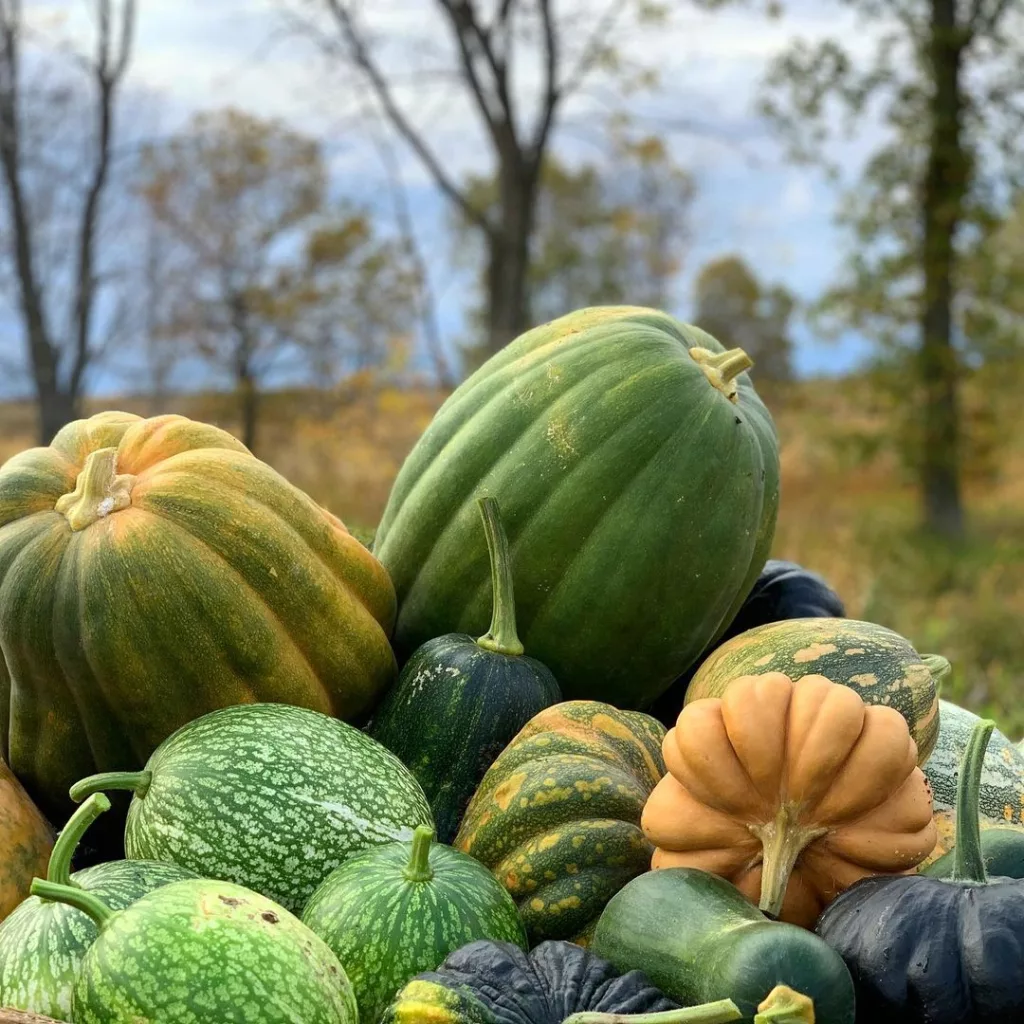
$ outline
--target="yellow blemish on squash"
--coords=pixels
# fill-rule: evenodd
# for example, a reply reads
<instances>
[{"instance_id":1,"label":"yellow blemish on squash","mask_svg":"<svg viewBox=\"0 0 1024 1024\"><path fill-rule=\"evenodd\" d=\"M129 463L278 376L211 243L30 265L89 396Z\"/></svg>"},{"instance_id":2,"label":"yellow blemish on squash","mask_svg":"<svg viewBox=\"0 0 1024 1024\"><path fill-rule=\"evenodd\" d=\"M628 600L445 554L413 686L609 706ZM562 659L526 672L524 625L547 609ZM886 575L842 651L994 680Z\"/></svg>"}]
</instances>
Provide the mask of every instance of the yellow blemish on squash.
<instances>
[{"instance_id":1,"label":"yellow blemish on squash","mask_svg":"<svg viewBox=\"0 0 1024 1024\"><path fill-rule=\"evenodd\" d=\"M539 898L533 898L530 902L531 909L538 912L543 911L545 907L544 901Z\"/></svg>"},{"instance_id":2,"label":"yellow blemish on squash","mask_svg":"<svg viewBox=\"0 0 1024 1024\"><path fill-rule=\"evenodd\" d=\"M535 879L531 878L527 878L524 884L524 887L527 892L532 892L538 887L538 883Z\"/></svg>"},{"instance_id":3,"label":"yellow blemish on squash","mask_svg":"<svg viewBox=\"0 0 1024 1024\"><path fill-rule=\"evenodd\" d=\"M552 787L556 785L556 780L552 777L548 777L543 780L543 784L548 787Z\"/></svg>"},{"instance_id":4,"label":"yellow blemish on squash","mask_svg":"<svg viewBox=\"0 0 1024 1024\"><path fill-rule=\"evenodd\" d=\"M549 849L558 844L559 837L557 833L552 833L542 837L537 844L537 850L541 851Z\"/></svg>"},{"instance_id":5,"label":"yellow blemish on squash","mask_svg":"<svg viewBox=\"0 0 1024 1024\"><path fill-rule=\"evenodd\" d=\"M776 652L771 652L758 659L753 663L755 667L763 667L768 665L776 656Z\"/></svg>"},{"instance_id":6,"label":"yellow blemish on squash","mask_svg":"<svg viewBox=\"0 0 1024 1024\"><path fill-rule=\"evenodd\" d=\"M866 654L866 649L862 648L850 648L844 651L844 656L861 655Z\"/></svg>"},{"instance_id":7,"label":"yellow blemish on squash","mask_svg":"<svg viewBox=\"0 0 1024 1024\"><path fill-rule=\"evenodd\" d=\"M557 916L565 910L575 909L580 906L579 896L571 895L563 898L553 903L548 906L548 913Z\"/></svg>"},{"instance_id":8,"label":"yellow blemish on squash","mask_svg":"<svg viewBox=\"0 0 1024 1024\"><path fill-rule=\"evenodd\" d=\"M1013 808L1009 805L1005 805L1003 813L1004 820L1009 823L1013 823L1014 813Z\"/></svg>"},{"instance_id":9,"label":"yellow blemish on squash","mask_svg":"<svg viewBox=\"0 0 1024 1024\"><path fill-rule=\"evenodd\" d=\"M838 649L837 644L827 643L816 643L795 652L792 659L794 663L801 664L814 661L828 654L835 653Z\"/></svg>"},{"instance_id":10,"label":"yellow blemish on squash","mask_svg":"<svg viewBox=\"0 0 1024 1024\"><path fill-rule=\"evenodd\" d=\"M577 792L585 794L584 799L588 799L591 794L600 794L605 786L607 786L611 783L611 779L606 776L597 778L591 781L583 780L576 780L573 785Z\"/></svg>"},{"instance_id":11,"label":"yellow blemish on squash","mask_svg":"<svg viewBox=\"0 0 1024 1024\"><path fill-rule=\"evenodd\" d=\"M600 842L595 845L595 851L599 854L604 853L604 844Z\"/></svg>"},{"instance_id":12,"label":"yellow blemish on squash","mask_svg":"<svg viewBox=\"0 0 1024 1024\"><path fill-rule=\"evenodd\" d=\"M1004 763L1008 765L1011 764L1011 754L1008 748L1002 748L1000 751L1000 756Z\"/></svg>"},{"instance_id":13,"label":"yellow blemish on squash","mask_svg":"<svg viewBox=\"0 0 1024 1024\"><path fill-rule=\"evenodd\" d=\"M878 683L878 677L873 673L866 673L855 675L850 677L850 682L858 686L876 686Z\"/></svg>"},{"instance_id":14,"label":"yellow blemish on squash","mask_svg":"<svg viewBox=\"0 0 1024 1024\"><path fill-rule=\"evenodd\" d=\"M557 877L555 872L549 869L544 872L545 879L549 881L554 881Z\"/></svg>"},{"instance_id":15,"label":"yellow blemish on squash","mask_svg":"<svg viewBox=\"0 0 1024 1024\"><path fill-rule=\"evenodd\" d=\"M572 429L565 420L557 417L549 421L546 431L546 438L561 462L566 462L577 455Z\"/></svg>"},{"instance_id":16,"label":"yellow blemish on squash","mask_svg":"<svg viewBox=\"0 0 1024 1024\"><path fill-rule=\"evenodd\" d=\"M635 739L634 735L625 725L608 714L599 713L594 715L592 722L595 729L614 739L630 741Z\"/></svg>"},{"instance_id":17,"label":"yellow blemish on squash","mask_svg":"<svg viewBox=\"0 0 1024 1024\"><path fill-rule=\"evenodd\" d=\"M579 869L578 865L574 863L565 863L565 869L566 873L570 875L574 875L578 873Z\"/></svg>"},{"instance_id":18,"label":"yellow blemish on squash","mask_svg":"<svg viewBox=\"0 0 1024 1024\"><path fill-rule=\"evenodd\" d=\"M563 800L571 795L572 790L566 787L553 788L537 792L530 801L524 798L521 802L522 807L530 806L535 807L542 806Z\"/></svg>"},{"instance_id":19,"label":"yellow blemish on squash","mask_svg":"<svg viewBox=\"0 0 1024 1024\"><path fill-rule=\"evenodd\" d=\"M573 848L579 848L582 844L584 840L584 836L577 836L572 837L572 844Z\"/></svg>"},{"instance_id":20,"label":"yellow blemish on squash","mask_svg":"<svg viewBox=\"0 0 1024 1024\"><path fill-rule=\"evenodd\" d=\"M519 793L526 779L526 772L521 772L512 775L495 790L493 800L502 811L506 811L514 799ZM521 807L526 805L521 802Z\"/></svg>"}]
</instances>

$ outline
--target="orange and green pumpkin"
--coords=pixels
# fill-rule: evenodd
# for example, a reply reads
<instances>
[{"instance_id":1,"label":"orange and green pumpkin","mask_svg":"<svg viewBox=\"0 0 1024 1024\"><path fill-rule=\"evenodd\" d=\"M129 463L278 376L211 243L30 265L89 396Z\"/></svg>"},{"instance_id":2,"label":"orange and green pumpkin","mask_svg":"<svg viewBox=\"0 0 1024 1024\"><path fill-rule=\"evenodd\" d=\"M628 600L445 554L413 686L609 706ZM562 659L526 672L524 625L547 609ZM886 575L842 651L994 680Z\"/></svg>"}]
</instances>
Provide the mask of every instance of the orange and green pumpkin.
<instances>
[{"instance_id":1,"label":"orange and green pumpkin","mask_svg":"<svg viewBox=\"0 0 1024 1024\"><path fill-rule=\"evenodd\" d=\"M34 876L45 874L53 842L53 834L48 824L4 761L0 758L0 923L29 895L29 887Z\"/></svg>"},{"instance_id":2,"label":"orange and green pumpkin","mask_svg":"<svg viewBox=\"0 0 1024 1024\"><path fill-rule=\"evenodd\" d=\"M282 702L349 719L367 714L397 673L389 639L397 605L388 572L339 522L223 430L176 415L145 419L124 412L108 412L68 424L49 445L21 452L0 468L0 642L7 671L0 676L0 751L42 809L58 824L71 812L68 790L73 781L98 771L138 768L167 736L187 722L219 707L248 702Z\"/></svg>"}]
</instances>

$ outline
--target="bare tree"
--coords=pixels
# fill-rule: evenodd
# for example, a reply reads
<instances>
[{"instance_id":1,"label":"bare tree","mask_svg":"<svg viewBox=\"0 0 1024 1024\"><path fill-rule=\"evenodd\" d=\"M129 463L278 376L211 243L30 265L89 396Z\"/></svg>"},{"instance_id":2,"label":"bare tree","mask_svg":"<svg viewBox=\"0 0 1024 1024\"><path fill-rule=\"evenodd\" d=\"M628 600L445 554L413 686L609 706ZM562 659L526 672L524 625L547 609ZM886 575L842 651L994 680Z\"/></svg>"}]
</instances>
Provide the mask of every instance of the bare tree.
<instances>
[{"instance_id":1,"label":"bare tree","mask_svg":"<svg viewBox=\"0 0 1024 1024\"><path fill-rule=\"evenodd\" d=\"M116 105L132 53L136 8L134 0L96 0L95 48L91 56L81 58L78 78L65 73L64 81L46 97L47 101L85 107L87 131L84 150L75 160L61 194L61 218L68 217L71 225L58 258L63 272L52 272L42 225L47 224L46 204L56 202L53 192L41 186L37 172L47 172L40 147L33 144L33 118L40 96L27 87L26 26L21 0L0 0L0 183L6 215L6 230L1 240L13 267L13 286L39 408L39 438L46 444L66 422L79 416L86 372L94 361L101 334L97 326L99 301L103 285L98 251L114 153ZM83 78L89 101L82 99Z\"/></svg>"},{"instance_id":2,"label":"bare tree","mask_svg":"<svg viewBox=\"0 0 1024 1024\"><path fill-rule=\"evenodd\" d=\"M630 16L640 21L661 19L667 6L650 0L607 0L595 14L594 4L562 5L555 0L436 0L435 11L453 44L457 68L445 78L458 83L478 117L493 156L498 201L491 210L479 208L424 130L401 102L394 85L398 72L386 67L372 29L360 15L358 0L304 0L304 7L316 9L328 22L308 17L304 23L332 55L339 54L362 75L391 124L417 156L443 194L482 236L486 247L486 352L495 352L530 324L529 291L530 240L535 224L541 168L557 120L565 104L598 68L614 68L620 59L615 44ZM519 74L538 64L540 81L534 88L523 89Z\"/></svg>"}]
</instances>

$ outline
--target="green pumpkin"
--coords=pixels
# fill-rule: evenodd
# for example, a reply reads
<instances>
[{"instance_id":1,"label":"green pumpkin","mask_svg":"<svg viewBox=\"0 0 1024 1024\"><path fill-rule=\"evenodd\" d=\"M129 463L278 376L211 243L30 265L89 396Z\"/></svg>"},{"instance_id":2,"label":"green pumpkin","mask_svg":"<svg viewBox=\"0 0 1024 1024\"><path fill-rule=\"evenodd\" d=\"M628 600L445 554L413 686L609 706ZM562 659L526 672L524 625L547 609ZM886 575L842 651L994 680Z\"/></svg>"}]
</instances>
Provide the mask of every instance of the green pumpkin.
<instances>
[{"instance_id":1,"label":"green pumpkin","mask_svg":"<svg viewBox=\"0 0 1024 1024\"><path fill-rule=\"evenodd\" d=\"M415 775L431 804L440 842L451 843L470 797L493 760L533 715L562 699L556 679L543 664L524 655L516 630L514 597L507 539L494 498L481 498L479 503L491 559L493 606L491 629L478 640L464 634L451 634L430 640L414 653L367 728L367 732L398 756Z\"/></svg>"},{"instance_id":2,"label":"green pumpkin","mask_svg":"<svg viewBox=\"0 0 1024 1024\"><path fill-rule=\"evenodd\" d=\"M432 829L419 825L411 844L394 843L370 849L347 860L320 885L302 914L302 921L326 942L344 965L356 995L361 1022L376 1022L399 989L416 974L436 968L450 953L471 942L484 939L513 943L526 949L526 935L516 907L509 895L478 861L449 847L433 843Z\"/></svg>"},{"instance_id":3,"label":"green pumpkin","mask_svg":"<svg viewBox=\"0 0 1024 1024\"><path fill-rule=\"evenodd\" d=\"M704 697L720 697L733 678L781 672L795 680L814 673L855 689L866 703L892 706L905 717L918 749L918 763L923 765L934 748L940 725L937 685L949 670L949 662L939 655L919 655L907 639L878 624L849 619L812 617L770 623L745 631L714 650L697 670L684 697L687 704Z\"/></svg>"},{"instance_id":4,"label":"green pumpkin","mask_svg":"<svg viewBox=\"0 0 1024 1024\"><path fill-rule=\"evenodd\" d=\"M137 1021L158 1021L162 1024L195 1024L215 1021L219 1024L280 1024L284 1020L315 1024L359 1024L353 990L343 968L327 945L280 905L239 885L207 879L177 881L150 893L123 910L114 911L93 893L36 879L32 887L33 895L68 904L90 915L98 927L98 935L82 959L73 990L72 1017L75 1024L125 1024Z\"/></svg>"},{"instance_id":5,"label":"green pumpkin","mask_svg":"<svg viewBox=\"0 0 1024 1024\"><path fill-rule=\"evenodd\" d=\"M73 811L67 792L75 780L92 773L139 766L173 730L216 708L245 702L272 701L300 705L343 718L366 717L398 671L389 640L395 612L394 590L384 568L339 522L223 430L179 416L142 417L109 411L67 424L47 445L13 455L0 469L0 753L45 814L59 827ZM117 839L106 838L102 846L117 849Z\"/></svg>"},{"instance_id":6,"label":"green pumpkin","mask_svg":"<svg viewBox=\"0 0 1024 1024\"><path fill-rule=\"evenodd\" d=\"M87 914L66 904L28 896L0 926L0 1006L71 1022L73 982L85 953L97 936L96 924ZM151 861L115 861L98 865L70 874L71 858L82 836L91 823L111 806L108 799L100 793L91 796L74 814L57 839L49 864L47 880L54 884L74 885L95 895L113 910L123 909L151 891L171 883L195 877L191 872L174 864Z\"/></svg>"},{"instance_id":7,"label":"green pumpkin","mask_svg":"<svg viewBox=\"0 0 1024 1024\"><path fill-rule=\"evenodd\" d=\"M567 939L585 944L607 900L634 876L649 869L653 848L639 828L644 803L665 771L660 747L666 731L657 721L641 713L621 711L606 704L582 701L557 704L534 717L493 763L469 805L454 845L488 866L516 900L532 945L548 939Z\"/></svg>"},{"instance_id":8,"label":"green pumpkin","mask_svg":"<svg viewBox=\"0 0 1024 1024\"><path fill-rule=\"evenodd\" d=\"M264 894L297 914L323 879L348 856L372 845L410 838L416 824L432 824L429 804L415 779L394 755L355 727L310 710L278 704L244 704L222 709L189 723L162 743L141 772L100 774L81 781L71 788L75 800L106 789L127 789L134 793L128 813L124 843L128 858L172 861L204 877L224 878Z\"/></svg>"},{"instance_id":9,"label":"green pumpkin","mask_svg":"<svg viewBox=\"0 0 1024 1024\"><path fill-rule=\"evenodd\" d=\"M498 499L510 538L520 635L527 650L552 670L567 699L598 699L625 708L644 708L663 692L731 622L767 559L776 520L779 478L778 445L773 422L744 371L751 362L741 350L726 351L713 337L654 309L622 306L583 309L531 330L497 353L448 398L406 460L396 480L374 542L374 552L392 576L400 604L394 642L402 659L431 638L451 632L481 633L489 621L487 551L476 526L473 496L491 495Z\"/></svg>"},{"instance_id":10,"label":"green pumpkin","mask_svg":"<svg viewBox=\"0 0 1024 1024\"><path fill-rule=\"evenodd\" d=\"M776 986L783 985L813 999L816 1024L855 1024L854 985L842 958L810 930L766 918L735 886L713 874L690 868L669 868L645 873L628 883L608 904L597 925L591 949L621 972L639 969L665 994L685 1005L729 998L737 1004L744 1020L754 1020L758 1008Z\"/></svg>"},{"instance_id":11,"label":"green pumpkin","mask_svg":"<svg viewBox=\"0 0 1024 1024\"><path fill-rule=\"evenodd\" d=\"M1024 829L994 826L980 831L979 843L982 859L987 875L994 877L1002 877L1024 879ZM954 847L924 868L919 873L936 878L948 878L952 876L956 859Z\"/></svg>"}]
</instances>

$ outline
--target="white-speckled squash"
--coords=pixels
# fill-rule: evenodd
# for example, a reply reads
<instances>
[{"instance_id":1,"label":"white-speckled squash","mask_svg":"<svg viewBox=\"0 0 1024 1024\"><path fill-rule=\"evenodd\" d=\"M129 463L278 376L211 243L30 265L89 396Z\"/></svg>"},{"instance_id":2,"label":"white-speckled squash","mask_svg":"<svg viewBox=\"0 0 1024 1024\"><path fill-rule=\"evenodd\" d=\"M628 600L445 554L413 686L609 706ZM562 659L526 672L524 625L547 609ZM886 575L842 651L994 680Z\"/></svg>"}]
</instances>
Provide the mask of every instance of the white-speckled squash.
<instances>
[{"instance_id":1,"label":"white-speckled squash","mask_svg":"<svg viewBox=\"0 0 1024 1024\"><path fill-rule=\"evenodd\" d=\"M375 844L411 839L416 825L433 825L431 810L422 789L406 767L384 747L353 726L311 710L279 704L243 704L214 711L182 727L159 746L142 772L106 773L89 777L72 787L72 797L79 801L94 792L126 788L134 792L125 830L125 847L128 858L172 861L205 877L232 881L267 896L293 912L299 912L317 887L348 855Z\"/></svg>"},{"instance_id":2,"label":"white-speckled squash","mask_svg":"<svg viewBox=\"0 0 1024 1024\"><path fill-rule=\"evenodd\" d=\"M960 763L978 716L950 702L942 700L939 704L940 727L936 744L923 770L932 787L934 815L938 831L938 843L932 854L921 866L929 864L953 847L955 840L956 815L955 810L957 778ZM982 829L1011 826L1024 829L1024 753L997 729L991 734L984 762L979 797L979 820Z\"/></svg>"}]
</instances>

